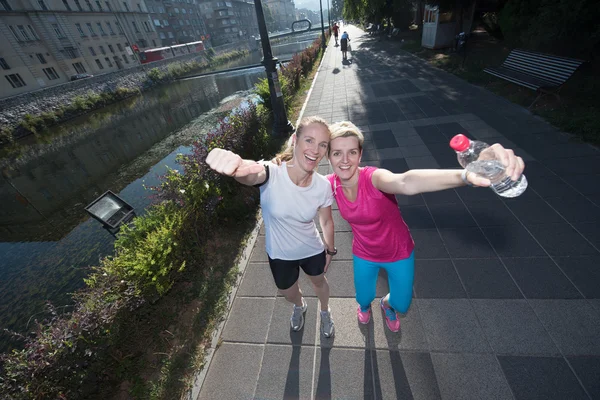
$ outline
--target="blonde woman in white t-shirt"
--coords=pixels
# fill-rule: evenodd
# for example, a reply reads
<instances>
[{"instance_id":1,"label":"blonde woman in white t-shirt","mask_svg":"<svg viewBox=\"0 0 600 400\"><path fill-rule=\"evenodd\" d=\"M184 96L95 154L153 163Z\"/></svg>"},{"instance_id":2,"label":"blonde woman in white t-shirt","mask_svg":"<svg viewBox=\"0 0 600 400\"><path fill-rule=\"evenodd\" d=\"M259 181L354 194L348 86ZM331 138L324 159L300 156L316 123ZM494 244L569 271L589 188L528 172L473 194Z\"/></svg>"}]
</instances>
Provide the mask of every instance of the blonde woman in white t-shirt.
<instances>
[{"instance_id":1,"label":"blonde woman in white t-shirt","mask_svg":"<svg viewBox=\"0 0 600 400\"><path fill-rule=\"evenodd\" d=\"M298 283L300 267L305 272L313 285L321 306L321 333L328 338L334 336L335 330L329 307L329 286L325 274L332 258L337 252L334 246L334 230L331 206L333 199L331 186L327 180L316 172L316 168L327 152L330 135L328 124L319 117L302 118L287 150L277 156L278 164L270 162L258 163L252 160L245 160L233 152L222 149L213 149L207 157L206 163L218 173L232 177L242 184L259 187L262 212L266 230L266 249L275 283L282 295L294 305L290 321L292 330L299 331L303 328L307 306ZM323 233L323 242L314 222L317 212Z\"/></svg>"}]
</instances>

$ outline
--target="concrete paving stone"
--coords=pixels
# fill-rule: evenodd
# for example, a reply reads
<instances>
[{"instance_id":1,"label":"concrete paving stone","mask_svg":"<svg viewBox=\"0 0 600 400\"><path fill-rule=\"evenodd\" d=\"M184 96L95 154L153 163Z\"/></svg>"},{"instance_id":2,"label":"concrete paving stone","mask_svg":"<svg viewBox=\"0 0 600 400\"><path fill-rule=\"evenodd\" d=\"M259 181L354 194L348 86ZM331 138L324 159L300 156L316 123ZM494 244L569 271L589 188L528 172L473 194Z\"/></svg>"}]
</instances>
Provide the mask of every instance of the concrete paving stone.
<instances>
[{"instance_id":1,"label":"concrete paving stone","mask_svg":"<svg viewBox=\"0 0 600 400\"><path fill-rule=\"evenodd\" d=\"M421 157L405 157L405 161L407 162L409 169L434 169L439 168L439 165L433 156L423 156Z\"/></svg>"},{"instance_id":2,"label":"concrete paving stone","mask_svg":"<svg viewBox=\"0 0 600 400\"><path fill-rule=\"evenodd\" d=\"M463 400L478 400L482 399L497 400L512 400L513 396L495 357L490 354L464 354L432 353L431 357L442 399Z\"/></svg>"},{"instance_id":3,"label":"concrete paving stone","mask_svg":"<svg viewBox=\"0 0 600 400\"><path fill-rule=\"evenodd\" d=\"M336 261L347 260L352 260L352 244L353 236L351 232L336 232L335 237L336 246L338 250L336 257Z\"/></svg>"},{"instance_id":4,"label":"concrete paving stone","mask_svg":"<svg viewBox=\"0 0 600 400\"><path fill-rule=\"evenodd\" d=\"M347 232L351 231L350 225L349 225L347 221L343 219L339 211L340 210L333 210L332 212L334 223L334 228L336 233L339 232ZM314 219L317 226L318 231L322 233L322 229L320 225L319 219L318 217Z\"/></svg>"},{"instance_id":5,"label":"concrete paving stone","mask_svg":"<svg viewBox=\"0 0 600 400\"><path fill-rule=\"evenodd\" d=\"M396 350L427 351L429 348L426 339L418 305L414 301L410 306L407 312L400 315L401 329L399 332L392 332L388 329L379 303L381 296L377 296L371 305L372 309L371 321L366 326L369 332L368 336L369 340L368 345L370 348Z\"/></svg>"},{"instance_id":6,"label":"concrete paving stone","mask_svg":"<svg viewBox=\"0 0 600 400\"><path fill-rule=\"evenodd\" d=\"M386 160L403 159L404 157L399 147L394 147L392 148L378 149L376 150L378 158L381 161Z\"/></svg>"},{"instance_id":7,"label":"concrete paving stone","mask_svg":"<svg viewBox=\"0 0 600 400\"><path fill-rule=\"evenodd\" d=\"M401 208L405 206L416 205L425 205L425 204L424 200L421 194L417 194L417 195L408 196L402 195L397 195L395 196L399 206Z\"/></svg>"},{"instance_id":8,"label":"concrete paving stone","mask_svg":"<svg viewBox=\"0 0 600 400\"><path fill-rule=\"evenodd\" d=\"M519 201L515 201L516 199L504 202L508 207L517 217L521 222L528 226L536 224L555 223L561 223L565 220L543 200L535 194L535 198L524 198ZM526 190L524 194L520 196L531 196L535 193L527 193L531 191Z\"/></svg>"},{"instance_id":9,"label":"concrete paving stone","mask_svg":"<svg viewBox=\"0 0 600 400\"><path fill-rule=\"evenodd\" d=\"M466 207L461 203L454 203L432 204L428 204L428 208L432 215L436 226L441 229L446 228L454 228L473 227L477 226L476 222L471 216Z\"/></svg>"},{"instance_id":10,"label":"concrete paving stone","mask_svg":"<svg viewBox=\"0 0 600 400\"><path fill-rule=\"evenodd\" d=\"M414 229L410 231L415 243L415 260L424 259L436 259L449 258L449 255L445 247L437 230L435 229Z\"/></svg>"},{"instance_id":11,"label":"concrete paving stone","mask_svg":"<svg viewBox=\"0 0 600 400\"><path fill-rule=\"evenodd\" d=\"M256 241L254 246L250 260L250 262L264 262L268 261L268 257L265 248L265 237L263 236L259 236Z\"/></svg>"},{"instance_id":12,"label":"concrete paving stone","mask_svg":"<svg viewBox=\"0 0 600 400\"><path fill-rule=\"evenodd\" d=\"M418 137L418 135L414 128L406 122L389 122L389 127L392 131L394 135L397 139L401 137Z\"/></svg>"},{"instance_id":13,"label":"concrete paving stone","mask_svg":"<svg viewBox=\"0 0 600 400\"><path fill-rule=\"evenodd\" d=\"M578 357L567 357L568 361L571 365L589 395L592 399L596 399L600 398L600 357L594 356L582 356Z\"/></svg>"},{"instance_id":14,"label":"concrete paving stone","mask_svg":"<svg viewBox=\"0 0 600 400\"><path fill-rule=\"evenodd\" d=\"M277 293L277 288L274 282L270 268L268 263L249 263L246 268L241 284L235 296L246 297L275 297Z\"/></svg>"},{"instance_id":15,"label":"concrete paving stone","mask_svg":"<svg viewBox=\"0 0 600 400\"><path fill-rule=\"evenodd\" d=\"M575 376L570 369L564 358L552 357L497 356L500 364L516 400L538 400L589 399Z\"/></svg>"},{"instance_id":16,"label":"concrete paving stone","mask_svg":"<svg viewBox=\"0 0 600 400\"><path fill-rule=\"evenodd\" d=\"M548 198L560 196L564 194L570 193L577 194L573 188L564 180L557 176L545 176L542 178L528 178L528 182L529 184L528 189L535 190L538 195L543 198Z\"/></svg>"},{"instance_id":17,"label":"concrete paving stone","mask_svg":"<svg viewBox=\"0 0 600 400\"><path fill-rule=\"evenodd\" d=\"M418 145L414 146L404 146L400 147L401 150L404 157L414 157L427 156L431 156L431 153L426 145Z\"/></svg>"},{"instance_id":18,"label":"concrete paving stone","mask_svg":"<svg viewBox=\"0 0 600 400\"><path fill-rule=\"evenodd\" d=\"M583 298L578 289L571 282L567 276L558 267L553 260L547 257L507 258L502 257L502 261L527 299L572 299ZM595 280L595 284L600 284L600 273ZM594 286L594 278L587 282Z\"/></svg>"},{"instance_id":19,"label":"concrete paving stone","mask_svg":"<svg viewBox=\"0 0 600 400\"><path fill-rule=\"evenodd\" d=\"M339 261L335 260L336 256L330 265L327 272L327 277L330 288L330 297L336 297L355 298L353 267L353 262L349 260Z\"/></svg>"},{"instance_id":20,"label":"concrete paving stone","mask_svg":"<svg viewBox=\"0 0 600 400\"><path fill-rule=\"evenodd\" d=\"M258 376L261 368L261 362L264 349L264 345L255 345L228 343L222 343L216 351L212 360L197 400L212 400L217 399L246 400L254 398L254 394ZM231 384L233 376L235 379L235 384Z\"/></svg>"},{"instance_id":21,"label":"concrete paving stone","mask_svg":"<svg viewBox=\"0 0 600 400\"><path fill-rule=\"evenodd\" d=\"M254 397L256 399L308 399L312 397L312 389L313 369L315 354L314 347L266 345L259 377Z\"/></svg>"},{"instance_id":22,"label":"concrete paving stone","mask_svg":"<svg viewBox=\"0 0 600 400\"><path fill-rule=\"evenodd\" d=\"M380 350L373 354L375 390L378 399L401 399L430 400L441 399L434 370L430 355L426 353L410 353L394 351L384 351Z\"/></svg>"},{"instance_id":23,"label":"concrete paving stone","mask_svg":"<svg viewBox=\"0 0 600 400\"><path fill-rule=\"evenodd\" d=\"M416 135L406 136L397 134L393 134L399 147L415 146L424 145L423 139L420 136Z\"/></svg>"},{"instance_id":24,"label":"concrete paving stone","mask_svg":"<svg viewBox=\"0 0 600 400\"><path fill-rule=\"evenodd\" d=\"M401 213L404 220L410 229L435 229L435 224L429 210L426 206L420 205L415 206L403 206L401 209Z\"/></svg>"},{"instance_id":25,"label":"concrete paving stone","mask_svg":"<svg viewBox=\"0 0 600 400\"><path fill-rule=\"evenodd\" d=\"M368 161L374 161L379 160L379 152L375 149L363 148L363 152L362 155L361 160L365 162Z\"/></svg>"},{"instance_id":26,"label":"concrete paving stone","mask_svg":"<svg viewBox=\"0 0 600 400\"><path fill-rule=\"evenodd\" d=\"M588 223L575 223L574 225L575 229L597 249L600 249L600 231L596 222L592 222Z\"/></svg>"},{"instance_id":27,"label":"concrete paving stone","mask_svg":"<svg viewBox=\"0 0 600 400\"><path fill-rule=\"evenodd\" d=\"M321 348L317 353L314 389L315 391L313 395L315 400L325 400L336 399L355 400L376 399L373 384L373 375L371 357L372 351L367 349L361 350L345 349L337 348Z\"/></svg>"},{"instance_id":28,"label":"concrete paving stone","mask_svg":"<svg viewBox=\"0 0 600 400\"><path fill-rule=\"evenodd\" d=\"M372 124L368 124L369 132L373 132L389 130L390 128L390 124L386 122L382 122L380 123Z\"/></svg>"},{"instance_id":29,"label":"concrete paving stone","mask_svg":"<svg viewBox=\"0 0 600 400\"><path fill-rule=\"evenodd\" d=\"M472 128L468 129L469 134L468 136L491 144L490 142L490 138L496 137L501 134L494 129L489 127L487 128ZM517 155L521 155L518 152Z\"/></svg>"},{"instance_id":30,"label":"concrete paving stone","mask_svg":"<svg viewBox=\"0 0 600 400\"><path fill-rule=\"evenodd\" d=\"M487 227L481 228L494 249L500 256L509 257L527 257L544 256L547 254L524 227L519 225L513 225L509 226L503 226Z\"/></svg>"},{"instance_id":31,"label":"concrete paving stone","mask_svg":"<svg viewBox=\"0 0 600 400\"><path fill-rule=\"evenodd\" d=\"M373 130L372 128L371 132L372 140L375 147L377 149L397 148L398 144L391 130L390 129L378 130Z\"/></svg>"},{"instance_id":32,"label":"concrete paving stone","mask_svg":"<svg viewBox=\"0 0 600 400\"><path fill-rule=\"evenodd\" d=\"M451 256L455 258L491 258L496 257L496 254L479 228L459 228L455 229L440 229L440 233L443 241Z\"/></svg>"},{"instance_id":33,"label":"concrete paving stone","mask_svg":"<svg viewBox=\"0 0 600 400\"><path fill-rule=\"evenodd\" d=\"M600 355L600 341L597 340L600 336L600 317L594 308L585 300L530 300L530 304L564 355Z\"/></svg>"},{"instance_id":34,"label":"concrete paving stone","mask_svg":"<svg viewBox=\"0 0 600 400\"><path fill-rule=\"evenodd\" d=\"M469 211L479 226L484 227L504 226L509 228L516 225L521 226L520 222L501 201L495 200L488 201L465 202ZM462 191L457 191L462 200Z\"/></svg>"},{"instance_id":35,"label":"concrete paving stone","mask_svg":"<svg viewBox=\"0 0 600 400\"><path fill-rule=\"evenodd\" d=\"M483 330L494 352L498 354L523 355L560 355L559 351L532 309L526 300L499 300L473 299L471 303L476 313Z\"/></svg>"},{"instance_id":36,"label":"concrete paving stone","mask_svg":"<svg viewBox=\"0 0 600 400\"><path fill-rule=\"evenodd\" d=\"M467 129L462 126L462 125L456 122L447 122L443 123L439 123L436 125L441 132L445 135L448 140L452 138L453 136L457 134L462 133Z\"/></svg>"},{"instance_id":37,"label":"concrete paving stone","mask_svg":"<svg viewBox=\"0 0 600 400\"><path fill-rule=\"evenodd\" d=\"M433 192L427 193L423 193L423 196L427 204L428 205L445 204L452 203L450 204L460 203L460 200L455 190L445 190L443 191Z\"/></svg>"},{"instance_id":38,"label":"concrete paving stone","mask_svg":"<svg viewBox=\"0 0 600 400\"><path fill-rule=\"evenodd\" d=\"M556 257L555 260L562 270L585 297L589 299L600 299L600 255L579 257L577 256L569 257Z\"/></svg>"},{"instance_id":39,"label":"concrete paving stone","mask_svg":"<svg viewBox=\"0 0 600 400\"><path fill-rule=\"evenodd\" d=\"M426 114L422 112L409 112L402 110L403 111L407 121L411 122L412 123L420 121L428 117Z\"/></svg>"},{"instance_id":40,"label":"concrete paving stone","mask_svg":"<svg viewBox=\"0 0 600 400\"><path fill-rule=\"evenodd\" d=\"M543 163L548 166L548 168L559 175L567 174L568 175L587 174L591 172L600 170L600 156L587 156L589 157L566 158L548 160Z\"/></svg>"},{"instance_id":41,"label":"concrete paving stone","mask_svg":"<svg viewBox=\"0 0 600 400\"><path fill-rule=\"evenodd\" d=\"M571 190L567 191L566 189L554 193L555 195L559 195L559 197L550 197L546 199L550 206L554 208L564 218L569 222L596 222L600 221L600 207L592 202L584 196L574 192ZM564 194L569 193L570 191L571 195L565 196ZM544 195L536 189L541 196Z\"/></svg>"},{"instance_id":42,"label":"concrete paving stone","mask_svg":"<svg viewBox=\"0 0 600 400\"><path fill-rule=\"evenodd\" d=\"M488 258L486 259L454 259L454 264L470 298L489 299L521 299L523 296L514 282L508 272L498 258Z\"/></svg>"},{"instance_id":43,"label":"concrete paving stone","mask_svg":"<svg viewBox=\"0 0 600 400\"><path fill-rule=\"evenodd\" d=\"M381 160L380 164L382 168L386 169L394 173L402 173L408 171L409 168L404 159L396 158L386 159ZM383 153L386 154L388 153Z\"/></svg>"},{"instance_id":44,"label":"concrete paving stone","mask_svg":"<svg viewBox=\"0 0 600 400\"><path fill-rule=\"evenodd\" d=\"M576 190L585 195L600 194L600 174L581 174L583 175L563 176L563 179Z\"/></svg>"},{"instance_id":45,"label":"concrete paving stone","mask_svg":"<svg viewBox=\"0 0 600 400\"><path fill-rule=\"evenodd\" d=\"M501 197L495 194L492 190L488 188L484 188L468 187L464 187L456 188L455 191L459 196L461 200L469 206L479 202L487 202L491 205L497 203L500 210L496 209L494 212L505 213L501 209L505 208L502 202ZM539 199L537 195L534 196Z\"/></svg>"},{"instance_id":46,"label":"concrete paving stone","mask_svg":"<svg viewBox=\"0 0 600 400\"><path fill-rule=\"evenodd\" d=\"M299 346L315 345L315 335L318 321L319 303L316 298L305 298L308 308L305 314L305 323L303 329L297 332L292 330L290 324L290 320L293 310L293 305L282 297L278 297L275 301L271 320L268 329L268 334L266 342L272 344L281 344Z\"/></svg>"},{"instance_id":47,"label":"concrete paving stone","mask_svg":"<svg viewBox=\"0 0 600 400\"><path fill-rule=\"evenodd\" d=\"M438 129L436 125L425 125L423 126L418 126L414 127L414 128L422 139L425 144L434 143L448 143L447 137Z\"/></svg>"},{"instance_id":48,"label":"concrete paving stone","mask_svg":"<svg viewBox=\"0 0 600 400\"><path fill-rule=\"evenodd\" d=\"M553 256L568 256L591 255L597 255L598 251L588 242L574 229L569 225L565 223L548 224L529 225L528 228L532 234L547 252Z\"/></svg>"},{"instance_id":49,"label":"concrete paving stone","mask_svg":"<svg viewBox=\"0 0 600 400\"><path fill-rule=\"evenodd\" d=\"M253 343L259 343L261 344L265 342L273 311L274 302L274 298L264 298L236 297L222 333L223 340L227 341Z\"/></svg>"},{"instance_id":50,"label":"concrete paving stone","mask_svg":"<svg viewBox=\"0 0 600 400\"><path fill-rule=\"evenodd\" d=\"M335 325L335 338L326 338L319 332L317 338L317 345L321 347L333 347L338 348L342 347L349 348L367 348L369 341L369 330L368 325L363 325L358 323L356 312L357 304L354 298L330 298L330 307ZM320 320L317 318L317 329L320 329Z\"/></svg>"},{"instance_id":51,"label":"concrete paving stone","mask_svg":"<svg viewBox=\"0 0 600 400\"><path fill-rule=\"evenodd\" d=\"M418 260L415 264L414 291L416 297L421 299L428 298L442 299L443 298L467 298L467 295L451 260L448 259L444 260Z\"/></svg>"},{"instance_id":52,"label":"concrete paving stone","mask_svg":"<svg viewBox=\"0 0 600 400\"><path fill-rule=\"evenodd\" d=\"M468 299L416 299L421 316L428 343L431 351L469 352L476 353L486 353L491 351Z\"/></svg>"}]
</instances>

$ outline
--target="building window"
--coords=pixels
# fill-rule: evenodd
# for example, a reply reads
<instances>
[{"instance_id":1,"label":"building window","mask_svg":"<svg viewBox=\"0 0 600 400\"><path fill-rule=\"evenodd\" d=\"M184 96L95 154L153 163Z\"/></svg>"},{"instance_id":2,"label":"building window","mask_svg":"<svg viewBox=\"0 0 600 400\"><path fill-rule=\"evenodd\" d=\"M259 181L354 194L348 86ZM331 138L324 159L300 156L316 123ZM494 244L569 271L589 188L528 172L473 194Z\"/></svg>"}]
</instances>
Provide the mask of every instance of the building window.
<instances>
[{"instance_id":1,"label":"building window","mask_svg":"<svg viewBox=\"0 0 600 400\"><path fill-rule=\"evenodd\" d=\"M157 44L155 40L153 39L152 38L153 47L157 47Z\"/></svg>"},{"instance_id":2,"label":"building window","mask_svg":"<svg viewBox=\"0 0 600 400\"><path fill-rule=\"evenodd\" d=\"M68 58L73 59L78 57L77 50L73 47L65 47L63 51Z\"/></svg>"},{"instance_id":3,"label":"building window","mask_svg":"<svg viewBox=\"0 0 600 400\"><path fill-rule=\"evenodd\" d=\"M22 25L17 25L17 27L20 33L24 39L26 41L30 41L32 40L29 35L25 29L26 28Z\"/></svg>"},{"instance_id":4,"label":"building window","mask_svg":"<svg viewBox=\"0 0 600 400\"><path fill-rule=\"evenodd\" d=\"M9 26L9 28L11 32L17 41L18 41L20 42L24 40L18 35L16 30L15 30L13 26Z\"/></svg>"},{"instance_id":5,"label":"building window","mask_svg":"<svg viewBox=\"0 0 600 400\"><path fill-rule=\"evenodd\" d=\"M106 55L106 52L103 46L101 45L99 46L100 52L104 55Z\"/></svg>"},{"instance_id":6,"label":"building window","mask_svg":"<svg viewBox=\"0 0 600 400\"><path fill-rule=\"evenodd\" d=\"M182 26L184 25L184 21L180 19L179 21L179 25Z\"/></svg>"},{"instance_id":7,"label":"building window","mask_svg":"<svg viewBox=\"0 0 600 400\"><path fill-rule=\"evenodd\" d=\"M123 50L123 48L121 44L119 43L117 43L117 46L118 50L122 52Z\"/></svg>"},{"instance_id":8,"label":"building window","mask_svg":"<svg viewBox=\"0 0 600 400\"><path fill-rule=\"evenodd\" d=\"M49 80L55 80L60 78L52 66L48 68L44 68L43 71Z\"/></svg>"},{"instance_id":9,"label":"building window","mask_svg":"<svg viewBox=\"0 0 600 400\"><path fill-rule=\"evenodd\" d=\"M83 30L82 29L81 25L78 23L75 24L75 25L81 37L85 37L86 36Z\"/></svg>"},{"instance_id":10,"label":"building window","mask_svg":"<svg viewBox=\"0 0 600 400\"><path fill-rule=\"evenodd\" d=\"M112 53L114 53L114 49L112 45L110 44L108 44L109 51Z\"/></svg>"},{"instance_id":11,"label":"building window","mask_svg":"<svg viewBox=\"0 0 600 400\"><path fill-rule=\"evenodd\" d=\"M188 20L185 21L188 26L190 25L190 21Z\"/></svg>"},{"instance_id":12,"label":"building window","mask_svg":"<svg viewBox=\"0 0 600 400\"><path fill-rule=\"evenodd\" d=\"M169 26L168 20L163 20L163 25L165 26Z\"/></svg>"},{"instance_id":13,"label":"building window","mask_svg":"<svg viewBox=\"0 0 600 400\"><path fill-rule=\"evenodd\" d=\"M65 38L65 36L64 34L58 25L59 24L52 24L52 26L56 34L59 39Z\"/></svg>"},{"instance_id":14,"label":"building window","mask_svg":"<svg viewBox=\"0 0 600 400\"><path fill-rule=\"evenodd\" d=\"M27 25L28 29L32 36L35 40L39 40L39 38L37 34L31 25Z\"/></svg>"},{"instance_id":15,"label":"building window","mask_svg":"<svg viewBox=\"0 0 600 400\"><path fill-rule=\"evenodd\" d=\"M115 35L115 33L110 22L106 22L106 24L110 34L113 35Z\"/></svg>"},{"instance_id":16,"label":"building window","mask_svg":"<svg viewBox=\"0 0 600 400\"><path fill-rule=\"evenodd\" d=\"M106 36L106 34L101 24L102 23L97 23L97 26L99 30L101 35L104 36Z\"/></svg>"},{"instance_id":17,"label":"building window","mask_svg":"<svg viewBox=\"0 0 600 400\"><path fill-rule=\"evenodd\" d=\"M104 69L104 67L99 59L95 59L95 61L99 69Z\"/></svg>"},{"instance_id":18,"label":"building window","mask_svg":"<svg viewBox=\"0 0 600 400\"><path fill-rule=\"evenodd\" d=\"M0 0L0 6L1 6L3 10L7 11L11 11L12 9L9 4L7 0Z\"/></svg>"},{"instance_id":19,"label":"building window","mask_svg":"<svg viewBox=\"0 0 600 400\"><path fill-rule=\"evenodd\" d=\"M44 10L48 10L48 9L43 0L38 0L38 3L41 9Z\"/></svg>"},{"instance_id":20,"label":"building window","mask_svg":"<svg viewBox=\"0 0 600 400\"><path fill-rule=\"evenodd\" d=\"M142 8L140 4L141 3L137 3L137 7L139 12L143 12Z\"/></svg>"},{"instance_id":21,"label":"building window","mask_svg":"<svg viewBox=\"0 0 600 400\"><path fill-rule=\"evenodd\" d=\"M181 12L184 14L188 13L187 12L185 8L182 8Z\"/></svg>"},{"instance_id":22,"label":"building window","mask_svg":"<svg viewBox=\"0 0 600 400\"><path fill-rule=\"evenodd\" d=\"M96 56L96 53L93 47L89 47L90 54L93 56Z\"/></svg>"},{"instance_id":23,"label":"building window","mask_svg":"<svg viewBox=\"0 0 600 400\"><path fill-rule=\"evenodd\" d=\"M2 69L6 70L10 69L10 68L5 59L0 57L0 67L2 67Z\"/></svg>"},{"instance_id":24,"label":"building window","mask_svg":"<svg viewBox=\"0 0 600 400\"><path fill-rule=\"evenodd\" d=\"M103 11L102 6L100 2L101 1L96 0L95 2L99 11Z\"/></svg>"},{"instance_id":25,"label":"building window","mask_svg":"<svg viewBox=\"0 0 600 400\"><path fill-rule=\"evenodd\" d=\"M156 19L154 19L153 22L155 26L160 27L161 23L160 25L160 20Z\"/></svg>"},{"instance_id":26,"label":"building window","mask_svg":"<svg viewBox=\"0 0 600 400\"><path fill-rule=\"evenodd\" d=\"M110 58L106 57L105 60L109 67L110 69L113 66L111 61Z\"/></svg>"},{"instance_id":27,"label":"building window","mask_svg":"<svg viewBox=\"0 0 600 400\"><path fill-rule=\"evenodd\" d=\"M89 31L91 36L97 36L91 24L92 23L86 23L86 25Z\"/></svg>"},{"instance_id":28,"label":"building window","mask_svg":"<svg viewBox=\"0 0 600 400\"><path fill-rule=\"evenodd\" d=\"M150 27L150 26L147 21L143 21L144 27L146 32L150 32L152 31Z\"/></svg>"},{"instance_id":29,"label":"building window","mask_svg":"<svg viewBox=\"0 0 600 400\"><path fill-rule=\"evenodd\" d=\"M154 13L154 8L151 6L147 6L148 12L150 13Z\"/></svg>"},{"instance_id":30,"label":"building window","mask_svg":"<svg viewBox=\"0 0 600 400\"><path fill-rule=\"evenodd\" d=\"M123 34L123 30L119 22L117 21L115 21L115 25L116 25L120 34Z\"/></svg>"},{"instance_id":31,"label":"building window","mask_svg":"<svg viewBox=\"0 0 600 400\"><path fill-rule=\"evenodd\" d=\"M46 64L47 62L43 54L41 53L37 53L36 55L41 64Z\"/></svg>"},{"instance_id":32,"label":"building window","mask_svg":"<svg viewBox=\"0 0 600 400\"><path fill-rule=\"evenodd\" d=\"M7 75L6 78L9 82L13 88L18 88L24 86L26 86L25 82L23 81L19 74L10 74L12 75Z\"/></svg>"},{"instance_id":33,"label":"building window","mask_svg":"<svg viewBox=\"0 0 600 400\"><path fill-rule=\"evenodd\" d=\"M168 32L168 37L170 38L174 38L173 32Z\"/></svg>"},{"instance_id":34,"label":"building window","mask_svg":"<svg viewBox=\"0 0 600 400\"><path fill-rule=\"evenodd\" d=\"M127 56L125 55L123 55L123 59L125 62L125 63L129 64L129 61Z\"/></svg>"},{"instance_id":35,"label":"building window","mask_svg":"<svg viewBox=\"0 0 600 400\"><path fill-rule=\"evenodd\" d=\"M176 6L174 9L175 13L177 13L178 15L179 11L179 10Z\"/></svg>"},{"instance_id":36,"label":"building window","mask_svg":"<svg viewBox=\"0 0 600 400\"><path fill-rule=\"evenodd\" d=\"M72 11L72 10L67 0L62 0L63 4L68 11Z\"/></svg>"},{"instance_id":37,"label":"building window","mask_svg":"<svg viewBox=\"0 0 600 400\"><path fill-rule=\"evenodd\" d=\"M125 12L126 11L130 11L128 6L126 2L123 2Z\"/></svg>"},{"instance_id":38,"label":"building window","mask_svg":"<svg viewBox=\"0 0 600 400\"><path fill-rule=\"evenodd\" d=\"M90 11L94 11L91 3L89 0L85 0L85 2Z\"/></svg>"},{"instance_id":39,"label":"building window","mask_svg":"<svg viewBox=\"0 0 600 400\"><path fill-rule=\"evenodd\" d=\"M82 12L83 10L83 9L81 5L79 0L74 0L75 3L78 9L78 10Z\"/></svg>"},{"instance_id":40,"label":"building window","mask_svg":"<svg viewBox=\"0 0 600 400\"><path fill-rule=\"evenodd\" d=\"M109 11L112 11L112 9L109 2L107 1L105 1L106 6Z\"/></svg>"},{"instance_id":41,"label":"building window","mask_svg":"<svg viewBox=\"0 0 600 400\"><path fill-rule=\"evenodd\" d=\"M136 33L140 33L139 28L138 30L137 24L133 21L132 20L132 25L134 29L134 30Z\"/></svg>"},{"instance_id":42,"label":"building window","mask_svg":"<svg viewBox=\"0 0 600 400\"><path fill-rule=\"evenodd\" d=\"M82 74L80 73L85 73L87 72L85 68L81 62L77 62L72 64L77 73Z\"/></svg>"},{"instance_id":43,"label":"building window","mask_svg":"<svg viewBox=\"0 0 600 400\"><path fill-rule=\"evenodd\" d=\"M159 32L159 35L160 39L166 39L166 35L162 32Z\"/></svg>"}]
</instances>

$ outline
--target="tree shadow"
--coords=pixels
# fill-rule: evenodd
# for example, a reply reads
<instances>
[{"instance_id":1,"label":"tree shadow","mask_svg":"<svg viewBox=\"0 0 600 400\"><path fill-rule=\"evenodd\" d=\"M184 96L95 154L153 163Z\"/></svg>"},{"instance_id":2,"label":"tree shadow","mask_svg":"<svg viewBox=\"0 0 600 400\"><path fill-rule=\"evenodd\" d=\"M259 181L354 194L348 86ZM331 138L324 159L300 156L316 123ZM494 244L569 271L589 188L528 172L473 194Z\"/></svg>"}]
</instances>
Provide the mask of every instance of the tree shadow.
<instances>
[{"instance_id":1,"label":"tree shadow","mask_svg":"<svg viewBox=\"0 0 600 400\"><path fill-rule=\"evenodd\" d=\"M292 346L292 353L289 364L284 393L284 398L296 399L300 398L300 359L304 329L297 332L290 329L290 338Z\"/></svg>"},{"instance_id":2,"label":"tree shadow","mask_svg":"<svg viewBox=\"0 0 600 400\"><path fill-rule=\"evenodd\" d=\"M352 60L350 59L343 59L342 62L343 65L347 66L352 64Z\"/></svg>"},{"instance_id":3,"label":"tree shadow","mask_svg":"<svg viewBox=\"0 0 600 400\"><path fill-rule=\"evenodd\" d=\"M332 72L333 74L337 74L341 72L341 71L340 69L336 67L337 68L334 68Z\"/></svg>"},{"instance_id":4,"label":"tree shadow","mask_svg":"<svg viewBox=\"0 0 600 400\"><path fill-rule=\"evenodd\" d=\"M321 346L321 352L320 359L319 372L317 386L315 395L315 399L327 400L331 399L331 382L330 357L330 353L332 348L328 346Z\"/></svg>"}]
</instances>

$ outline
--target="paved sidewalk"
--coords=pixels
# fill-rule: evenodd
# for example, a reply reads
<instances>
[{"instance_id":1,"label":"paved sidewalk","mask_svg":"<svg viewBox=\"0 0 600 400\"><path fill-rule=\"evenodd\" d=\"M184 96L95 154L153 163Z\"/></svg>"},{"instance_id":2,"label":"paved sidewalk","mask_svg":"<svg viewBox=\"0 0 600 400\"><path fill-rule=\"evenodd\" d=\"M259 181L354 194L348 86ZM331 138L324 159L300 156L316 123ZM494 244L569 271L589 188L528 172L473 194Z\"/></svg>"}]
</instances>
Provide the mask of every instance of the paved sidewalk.
<instances>
[{"instance_id":1,"label":"paved sidewalk","mask_svg":"<svg viewBox=\"0 0 600 400\"><path fill-rule=\"evenodd\" d=\"M290 332L289 322L292 306L276 293L264 249L264 230L260 232L222 334L222 343L213 356L198 399L544 399L600 399L600 214L600 156L599 149L577 142L523 109L437 69L400 50L387 54L386 48L395 44L377 42L354 27L346 27L352 39L349 62L342 62L340 49L330 43L303 115L319 115L330 121L349 119L364 129L367 140L362 161L400 173L410 168L458 168L455 155L448 145L449 137L460 132L491 143L497 142L514 149L526 159L529 188L522 197L506 201L486 189L465 188L399 199L401 210L416 242L416 267L413 304L402 322L401 334L389 333L375 302L372 323L362 327L356 320L351 257L351 231L335 210L336 245L339 251L328 273L331 290L331 307L336 325L335 339L320 338L317 300L305 276L300 279L309 307L303 332ZM377 296L387 293L385 275L378 282ZM320 173L328 173L329 166L322 164Z\"/></svg>"}]
</instances>

